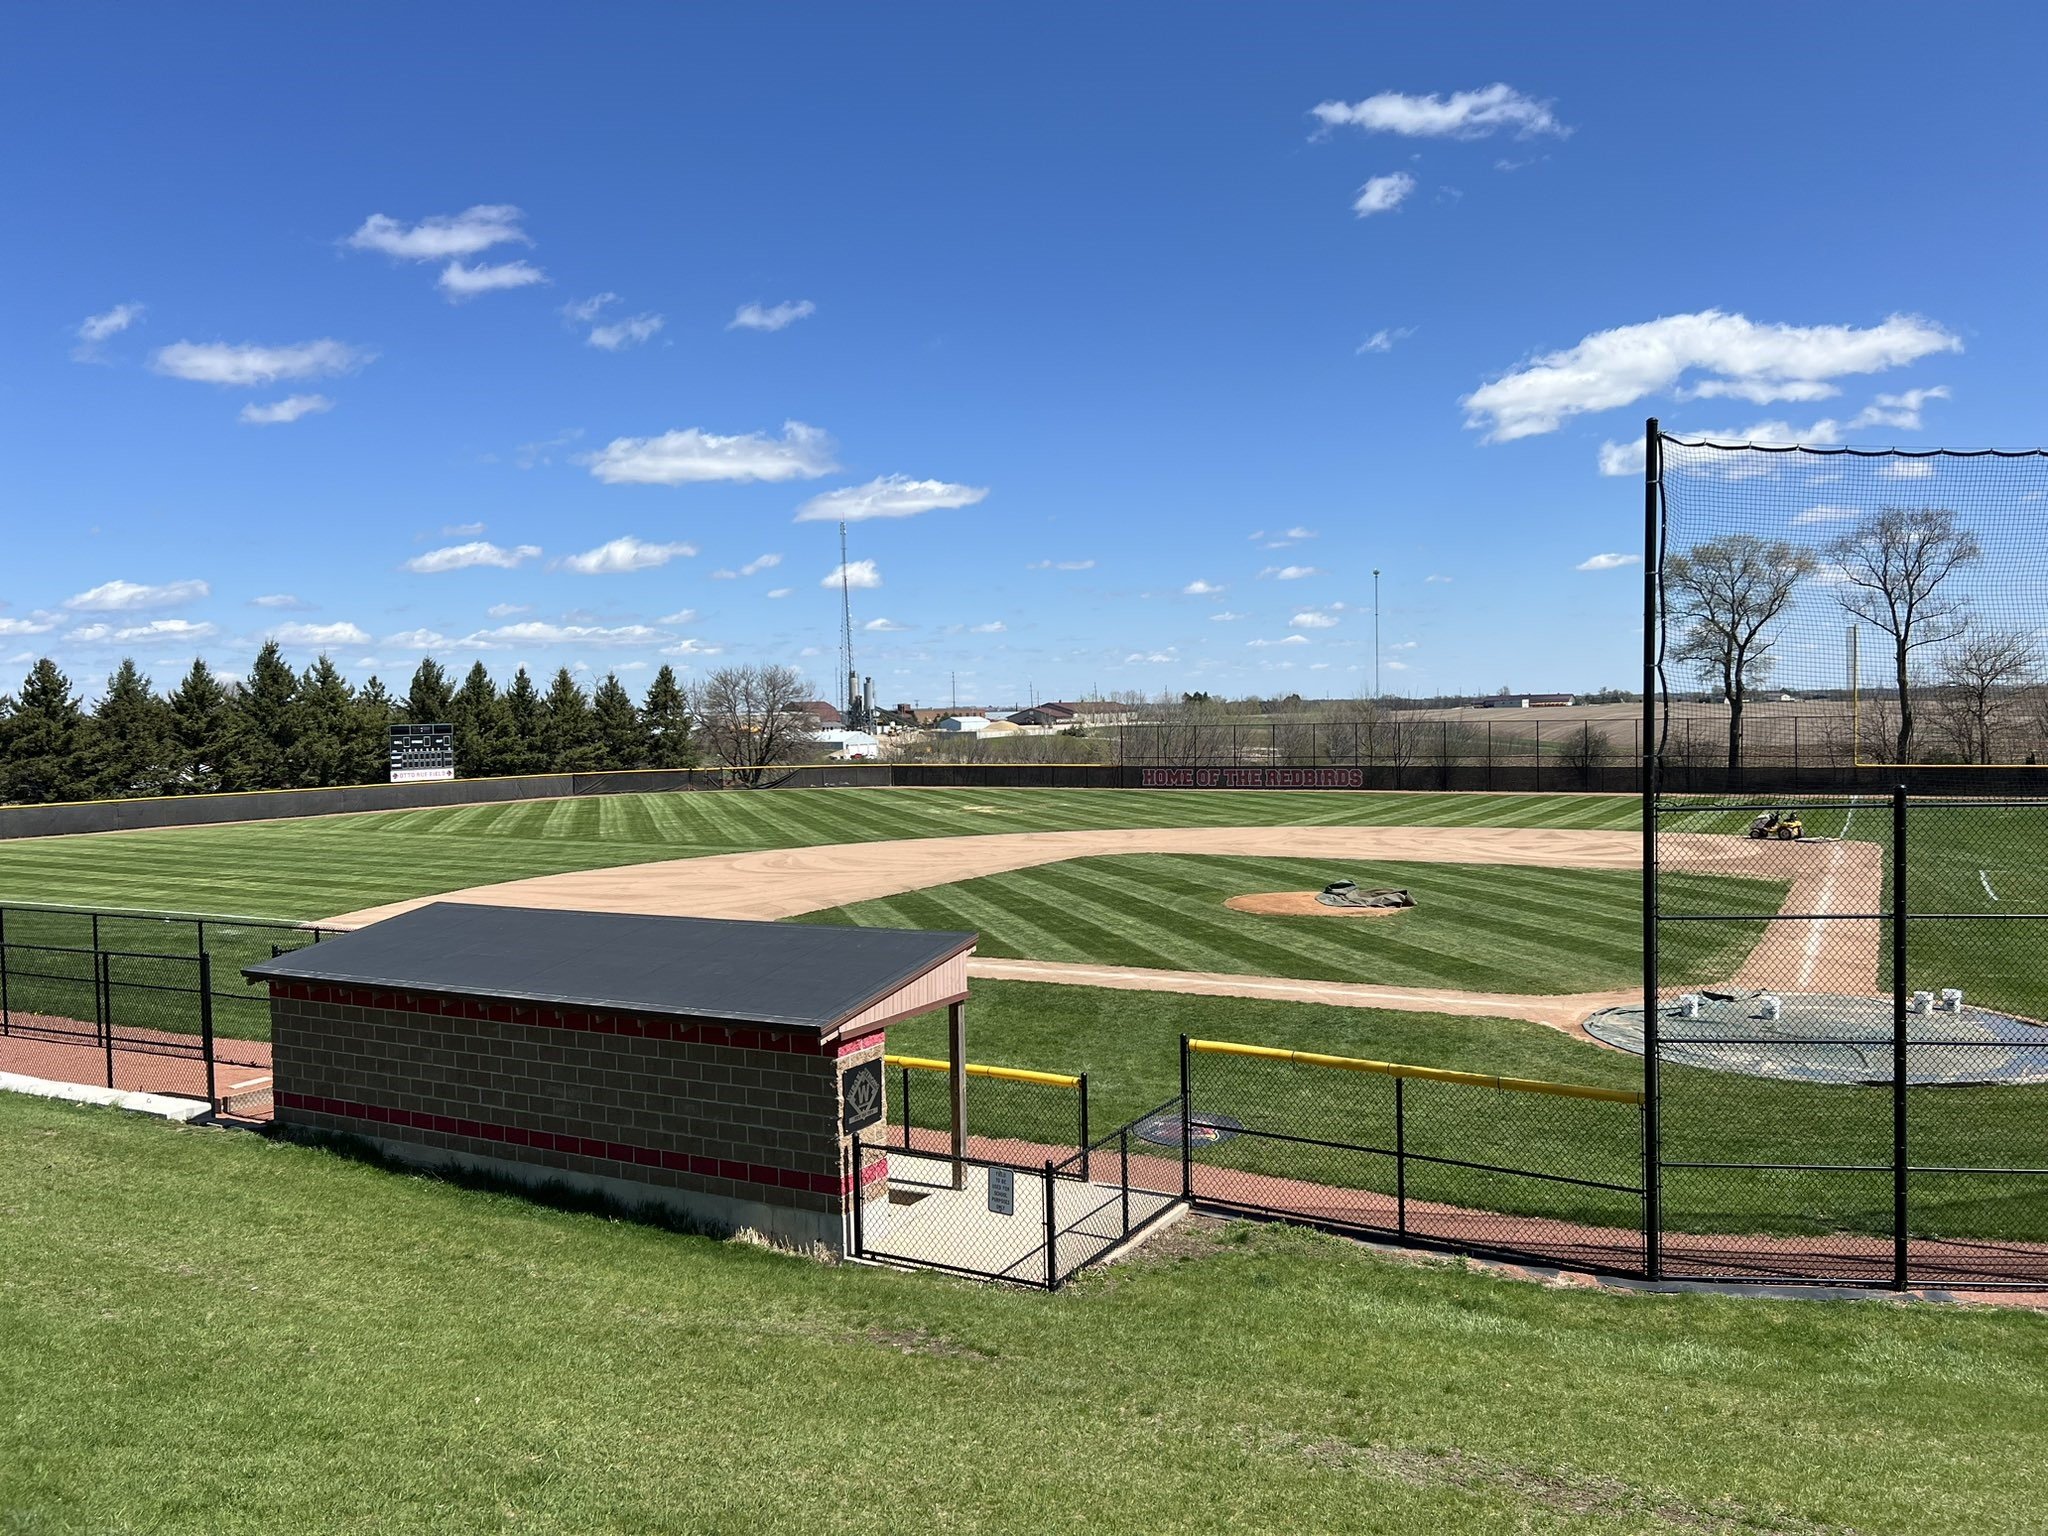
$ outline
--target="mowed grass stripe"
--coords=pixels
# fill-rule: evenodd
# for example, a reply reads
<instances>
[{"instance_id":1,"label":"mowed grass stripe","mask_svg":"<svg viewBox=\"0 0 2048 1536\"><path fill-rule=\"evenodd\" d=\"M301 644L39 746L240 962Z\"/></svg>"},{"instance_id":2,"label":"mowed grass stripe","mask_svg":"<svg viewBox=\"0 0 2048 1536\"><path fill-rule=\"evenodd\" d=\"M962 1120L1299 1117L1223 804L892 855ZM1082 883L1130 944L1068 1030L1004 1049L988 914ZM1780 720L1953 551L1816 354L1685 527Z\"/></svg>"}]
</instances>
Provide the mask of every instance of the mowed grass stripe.
<instances>
[{"instance_id":1,"label":"mowed grass stripe","mask_svg":"<svg viewBox=\"0 0 2048 1536\"><path fill-rule=\"evenodd\" d=\"M929 888L913 902L865 903L808 915L806 921L898 925L911 914L920 926L977 929L987 955L1315 979L1531 993L1603 990L1629 985L1640 976L1640 896L1634 872L1394 863L1348 867L1363 884L1407 885L1417 893L1418 908L1382 918L1236 914L1222 904L1231 894L1314 889L1330 876L1330 865L1288 860L1142 853L1070 860ZM1743 923L1672 955L1668 981L1723 980L1757 940L1760 925ZM1775 912L1786 887L1775 882L1692 875L1696 891L1729 912Z\"/></svg>"}]
</instances>

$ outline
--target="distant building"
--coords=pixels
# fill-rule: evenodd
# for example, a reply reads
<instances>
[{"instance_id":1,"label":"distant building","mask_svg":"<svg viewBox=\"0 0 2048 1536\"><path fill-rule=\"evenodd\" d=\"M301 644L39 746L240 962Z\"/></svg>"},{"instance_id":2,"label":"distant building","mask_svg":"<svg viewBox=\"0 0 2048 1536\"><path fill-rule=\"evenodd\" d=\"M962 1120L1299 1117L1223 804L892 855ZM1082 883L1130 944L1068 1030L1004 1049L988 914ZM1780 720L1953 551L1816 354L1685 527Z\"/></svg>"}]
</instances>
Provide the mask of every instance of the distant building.
<instances>
[{"instance_id":1,"label":"distant building","mask_svg":"<svg viewBox=\"0 0 2048 1536\"><path fill-rule=\"evenodd\" d=\"M1575 695L1564 693L1546 693L1542 694L1513 694L1489 696L1475 701L1479 708L1556 708L1569 707L1576 702Z\"/></svg>"},{"instance_id":2,"label":"distant building","mask_svg":"<svg viewBox=\"0 0 2048 1536\"><path fill-rule=\"evenodd\" d=\"M1140 715L1131 705L1109 700L1085 700L1081 701L1048 701L1011 714L1008 718L1019 725L1036 725L1063 728L1071 726L1108 727L1137 723Z\"/></svg>"},{"instance_id":3,"label":"distant building","mask_svg":"<svg viewBox=\"0 0 2048 1536\"><path fill-rule=\"evenodd\" d=\"M1010 722L1020 726L1031 726L1061 728L1072 724L1076 718L1074 709L1067 704L1049 703L1014 712L1007 717Z\"/></svg>"},{"instance_id":4,"label":"distant building","mask_svg":"<svg viewBox=\"0 0 2048 1536\"><path fill-rule=\"evenodd\" d=\"M987 730L992 723L985 715L949 715L937 722L936 728L942 732L957 734L978 734Z\"/></svg>"},{"instance_id":5,"label":"distant building","mask_svg":"<svg viewBox=\"0 0 2048 1536\"><path fill-rule=\"evenodd\" d=\"M866 732L837 728L818 731L811 740L824 749L828 758L841 761L874 760L881 756L881 744L878 737Z\"/></svg>"},{"instance_id":6,"label":"distant building","mask_svg":"<svg viewBox=\"0 0 2048 1536\"><path fill-rule=\"evenodd\" d=\"M808 700L796 704L793 708L799 711L811 715L820 727L830 728L841 727L844 723L843 713L838 707L828 701L818 700Z\"/></svg>"}]
</instances>

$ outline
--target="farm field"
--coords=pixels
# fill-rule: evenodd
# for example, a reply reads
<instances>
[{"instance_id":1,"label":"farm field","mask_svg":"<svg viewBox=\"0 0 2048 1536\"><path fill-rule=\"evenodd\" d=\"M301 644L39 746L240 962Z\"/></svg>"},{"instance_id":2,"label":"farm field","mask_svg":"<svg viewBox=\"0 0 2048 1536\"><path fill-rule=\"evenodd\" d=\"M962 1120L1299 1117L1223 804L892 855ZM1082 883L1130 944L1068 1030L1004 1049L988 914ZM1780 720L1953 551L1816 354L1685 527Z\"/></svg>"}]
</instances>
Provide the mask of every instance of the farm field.
<instances>
[{"instance_id":1,"label":"farm field","mask_svg":"<svg viewBox=\"0 0 2048 1536\"><path fill-rule=\"evenodd\" d=\"M0 1102L0 1321L12 1346L0 1355L0 1508L11 1531L700 1531L783 1528L948 1530L1324 1530L1357 1527L1362 1509L1383 1533L1671 1529L1884 1533L2025 1531L2048 1491L2035 1448L2048 1382L2032 1364L2048 1341L2048 1318L1975 1309L1555 1291L1443 1264L1403 1263L1302 1231L1199 1223L1168 1231L1153 1251L1052 1297L882 1270L835 1268L390 1172L316 1150L12 1098Z\"/></svg>"},{"instance_id":2,"label":"farm field","mask_svg":"<svg viewBox=\"0 0 2048 1536\"><path fill-rule=\"evenodd\" d=\"M1638 801L1628 796L1502 796L1225 791L824 789L647 794L328 817L241 825L0 842L0 900L310 920L375 904L530 876L747 850L975 834L1103 827L1277 825L1432 825L1623 829L1639 826Z\"/></svg>"},{"instance_id":3,"label":"farm field","mask_svg":"<svg viewBox=\"0 0 2048 1536\"><path fill-rule=\"evenodd\" d=\"M1078 859L998 874L805 915L794 921L980 931L982 955L1311 979L1531 993L1563 993L1622 988L1641 977L1641 877L1633 872L1393 862L1367 865L1260 858L1123 855ZM1269 916L1229 910L1225 899L1247 893L1314 890L1342 875L1368 886L1411 887L1418 906L1387 917ZM1727 912L1775 913L1787 889L1782 882L1675 874L1666 880L1669 897ZM1760 924L1715 924L1688 950L1678 982L1714 980L1730 975L1760 936Z\"/></svg>"}]
</instances>

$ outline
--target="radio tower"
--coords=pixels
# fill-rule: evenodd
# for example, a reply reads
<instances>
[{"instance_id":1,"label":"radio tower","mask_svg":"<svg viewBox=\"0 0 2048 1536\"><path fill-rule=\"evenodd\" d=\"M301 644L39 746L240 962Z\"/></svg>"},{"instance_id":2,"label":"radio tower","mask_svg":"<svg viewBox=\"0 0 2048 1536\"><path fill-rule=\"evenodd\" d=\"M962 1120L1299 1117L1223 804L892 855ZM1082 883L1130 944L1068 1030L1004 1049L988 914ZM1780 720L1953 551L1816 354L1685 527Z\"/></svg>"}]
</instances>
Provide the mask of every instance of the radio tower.
<instances>
[{"instance_id":1,"label":"radio tower","mask_svg":"<svg viewBox=\"0 0 2048 1536\"><path fill-rule=\"evenodd\" d=\"M867 729L866 723L858 718L861 713L861 698L854 654L846 523L840 522L842 609L839 654L839 670L844 683L843 706L843 720L847 729Z\"/></svg>"}]
</instances>

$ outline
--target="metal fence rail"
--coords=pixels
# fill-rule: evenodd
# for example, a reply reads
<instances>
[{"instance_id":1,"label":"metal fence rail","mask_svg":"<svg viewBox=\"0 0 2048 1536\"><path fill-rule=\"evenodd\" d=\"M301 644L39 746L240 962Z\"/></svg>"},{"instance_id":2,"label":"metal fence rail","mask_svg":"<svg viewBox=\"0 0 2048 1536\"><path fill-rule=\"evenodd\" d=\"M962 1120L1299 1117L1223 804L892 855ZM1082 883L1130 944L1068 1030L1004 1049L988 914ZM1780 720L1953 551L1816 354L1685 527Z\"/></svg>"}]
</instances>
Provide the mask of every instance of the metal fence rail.
<instances>
[{"instance_id":1,"label":"metal fence rail","mask_svg":"<svg viewBox=\"0 0 2048 1536\"><path fill-rule=\"evenodd\" d=\"M1048 1157L1085 1154L1090 1144L1089 1084L1087 1074L1062 1074L968 1062L965 1066L969 1150L991 1161L1033 1167ZM885 1066L896 1073L894 1111L899 1146L908 1150L919 1144L926 1150L949 1148L953 1121L947 1060L892 1054L885 1057Z\"/></svg>"}]
</instances>

